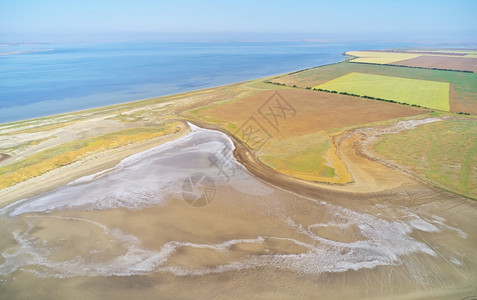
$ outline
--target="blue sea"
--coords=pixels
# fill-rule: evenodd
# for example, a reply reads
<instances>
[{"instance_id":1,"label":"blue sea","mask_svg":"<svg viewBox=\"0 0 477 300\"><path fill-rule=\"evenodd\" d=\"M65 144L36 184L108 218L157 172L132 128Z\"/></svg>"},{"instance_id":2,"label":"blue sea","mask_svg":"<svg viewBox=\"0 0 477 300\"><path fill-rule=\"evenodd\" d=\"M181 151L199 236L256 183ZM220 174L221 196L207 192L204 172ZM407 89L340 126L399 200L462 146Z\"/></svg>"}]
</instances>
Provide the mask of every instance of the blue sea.
<instances>
[{"instance_id":1,"label":"blue sea","mask_svg":"<svg viewBox=\"0 0 477 300\"><path fill-rule=\"evenodd\" d=\"M125 42L123 43L9 44L0 44L0 117L0 123L26 119L165 95L211 87L283 73L340 61L343 59L342 52L350 50L381 49L416 45L408 45L392 43L330 43L326 42L288 43L187 43Z\"/></svg>"}]
</instances>

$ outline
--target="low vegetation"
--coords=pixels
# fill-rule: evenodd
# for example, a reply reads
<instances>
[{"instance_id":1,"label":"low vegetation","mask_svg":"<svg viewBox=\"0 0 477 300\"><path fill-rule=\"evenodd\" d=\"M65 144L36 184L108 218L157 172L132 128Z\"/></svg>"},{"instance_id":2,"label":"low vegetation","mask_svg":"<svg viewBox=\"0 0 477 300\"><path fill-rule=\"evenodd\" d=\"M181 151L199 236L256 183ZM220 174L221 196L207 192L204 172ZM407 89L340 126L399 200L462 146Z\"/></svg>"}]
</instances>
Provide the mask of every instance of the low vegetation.
<instances>
[{"instance_id":1,"label":"low vegetation","mask_svg":"<svg viewBox=\"0 0 477 300\"><path fill-rule=\"evenodd\" d=\"M160 127L143 127L121 131L106 134L67 143L42 151L20 161L0 168L0 174L1 178L0 185L0 189L5 188L26 180L40 175L59 167L65 166L81 159L91 154L124 146L152 139L161 136L177 132L179 123L175 122L167 123Z\"/></svg>"},{"instance_id":2,"label":"low vegetation","mask_svg":"<svg viewBox=\"0 0 477 300\"><path fill-rule=\"evenodd\" d=\"M21 151L32 146L35 146L40 144L48 140L56 137L57 136L52 136L47 138L36 140L27 141L27 142L19 144L18 145L6 148L0 148L0 152L8 154L12 154L17 151Z\"/></svg>"},{"instance_id":3,"label":"low vegetation","mask_svg":"<svg viewBox=\"0 0 477 300\"><path fill-rule=\"evenodd\" d=\"M264 154L259 157L260 161L280 172L294 177L306 180L339 184L343 184L352 182L352 178L342 160L336 154L336 150L329 135L325 132L318 132L300 136L292 137L282 140L274 140L264 146L261 150Z\"/></svg>"},{"instance_id":4,"label":"low vegetation","mask_svg":"<svg viewBox=\"0 0 477 300\"><path fill-rule=\"evenodd\" d=\"M466 119L446 120L419 126L414 129L391 135L384 136L374 147L375 151L384 157L410 168L436 185L460 194L477 199L477 138L477 118L468 118Z\"/></svg>"}]
</instances>

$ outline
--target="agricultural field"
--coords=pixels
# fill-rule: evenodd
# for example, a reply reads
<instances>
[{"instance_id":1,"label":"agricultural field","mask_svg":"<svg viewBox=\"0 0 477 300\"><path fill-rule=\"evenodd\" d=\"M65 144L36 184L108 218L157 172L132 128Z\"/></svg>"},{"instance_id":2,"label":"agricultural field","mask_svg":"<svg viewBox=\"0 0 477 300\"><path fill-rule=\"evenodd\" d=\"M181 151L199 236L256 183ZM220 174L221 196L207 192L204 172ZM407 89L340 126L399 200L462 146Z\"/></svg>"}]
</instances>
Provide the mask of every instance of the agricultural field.
<instances>
[{"instance_id":1,"label":"agricultural field","mask_svg":"<svg viewBox=\"0 0 477 300\"><path fill-rule=\"evenodd\" d=\"M312 181L340 184L352 183L353 179L349 173L344 162L339 158L337 154L331 138L335 134L331 131L323 131L282 139L274 139L264 145L260 152L263 155L259 156L260 161L278 171L296 178Z\"/></svg>"},{"instance_id":2,"label":"agricultural field","mask_svg":"<svg viewBox=\"0 0 477 300\"><path fill-rule=\"evenodd\" d=\"M357 62L379 64L389 64L397 61L415 58L420 56L420 54L407 53L397 52L370 51L349 51L345 54L357 57L351 60L353 62Z\"/></svg>"},{"instance_id":3,"label":"agricultural field","mask_svg":"<svg viewBox=\"0 0 477 300\"><path fill-rule=\"evenodd\" d=\"M383 136L373 149L380 155L408 167L440 187L472 198L477 199L477 118L472 118L464 119L446 120L419 126L414 129L395 134Z\"/></svg>"},{"instance_id":4,"label":"agricultural field","mask_svg":"<svg viewBox=\"0 0 477 300\"><path fill-rule=\"evenodd\" d=\"M309 88L317 86L329 81L351 73L358 73L379 75L430 81L445 82L449 83L450 92L449 99L451 112L461 112L473 114L477 114L477 73L456 72L450 71L413 68L402 67L386 65L354 63L343 62L335 64L313 68L299 72L290 73L267 80L276 84L282 84L288 86L294 86L302 88Z\"/></svg>"},{"instance_id":5,"label":"agricultural field","mask_svg":"<svg viewBox=\"0 0 477 300\"><path fill-rule=\"evenodd\" d=\"M417 57L393 62L394 65L414 67L432 68L453 70L460 71L468 71L477 72L477 57L459 56L436 56L422 55Z\"/></svg>"},{"instance_id":6,"label":"agricultural field","mask_svg":"<svg viewBox=\"0 0 477 300\"><path fill-rule=\"evenodd\" d=\"M423 50L405 51L391 50L393 51L352 51L346 52L346 54L357 57L350 60L350 62L355 63L386 64L392 65L413 67L437 69L453 70L460 71L477 72L477 52L472 50L468 51L463 50L456 52L452 50L428 51Z\"/></svg>"},{"instance_id":7,"label":"agricultural field","mask_svg":"<svg viewBox=\"0 0 477 300\"><path fill-rule=\"evenodd\" d=\"M472 57L476 58L477 56L477 49L411 49L409 50L405 51L410 53L431 54L437 54L452 55L456 55L468 57Z\"/></svg>"},{"instance_id":8,"label":"agricultural field","mask_svg":"<svg viewBox=\"0 0 477 300\"><path fill-rule=\"evenodd\" d=\"M356 95L367 96L384 99L391 100L402 103L421 106L444 111L449 111L449 83L444 82L421 80L379 75L375 75L353 72L314 87L316 89L322 89L330 91L343 92Z\"/></svg>"},{"instance_id":9,"label":"agricultural field","mask_svg":"<svg viewBox=\"0 0 477 300\"><path fill-rule=\"evenodd\" d=\"M256 153L258 159L267 165L291 176L303 179L333 183L346 183L352 180L342 162L338 157L333 146L332 137L341 129L348 127L423 114L427 111L412 107L336 94L315 91L296 89L285 89L279 91L279 95L287 102L281 102L285 108L288 104L290 109L284 118L278 118L278 124L271 124L267 119L267 114L260 114L266 106L276 95L274 91L266 91L233 101L216 104L193 110L188 112L189 117L218 125L232 133L236 132L252 117L259 123L268 134L270 138Z\"/></svg>"}]
</instances>

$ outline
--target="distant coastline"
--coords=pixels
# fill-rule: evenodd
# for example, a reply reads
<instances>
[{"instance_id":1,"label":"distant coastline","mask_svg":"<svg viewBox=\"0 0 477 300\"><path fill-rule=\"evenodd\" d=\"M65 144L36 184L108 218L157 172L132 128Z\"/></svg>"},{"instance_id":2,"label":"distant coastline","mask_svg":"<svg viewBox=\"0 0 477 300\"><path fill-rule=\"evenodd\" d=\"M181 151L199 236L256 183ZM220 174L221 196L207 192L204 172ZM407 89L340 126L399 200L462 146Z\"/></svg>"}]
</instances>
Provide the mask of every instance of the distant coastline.
<instances>
[{"instance_id":1,"label":"distant coastline","mask_svg":"<svg viewBox=\"0 0 477 300\"><path fill-rule=\"evenodd\" d=\"M26 50L22 51L4 52L0 52L0 55L13 55L22 54L33 53L40 52L51 51L54 49L40 49L36 50Z\"/></svg>"}]
</instances>

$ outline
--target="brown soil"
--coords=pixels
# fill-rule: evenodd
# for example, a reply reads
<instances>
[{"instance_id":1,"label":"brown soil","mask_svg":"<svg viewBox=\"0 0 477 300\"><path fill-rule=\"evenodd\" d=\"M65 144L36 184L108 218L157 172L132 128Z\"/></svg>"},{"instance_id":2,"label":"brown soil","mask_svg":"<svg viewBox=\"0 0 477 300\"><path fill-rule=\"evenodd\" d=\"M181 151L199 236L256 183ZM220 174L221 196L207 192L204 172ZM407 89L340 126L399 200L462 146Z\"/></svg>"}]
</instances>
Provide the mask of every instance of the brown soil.
<instances>
[{"instance_id":1,"label":"brown soil","mask_svg":"<svg viewBox=\"0 0 477 300\"><path fill-rule=\"evenodd\" d=\"M463 101L459 96L461 96L456 91L454 85L455 84L450 84L449 95L450 112L462 112L469 113L475 115L477 115L477 105L472 105L472 102L467 101Z\"/></svg>"},{"instance_id":2,"label":"brown soil","mask_svg":"<svg viewBox=\"0 0 477 300\"><path fill-rule=\"evenodd\" d=\"M1 162L9 158L10 156L11 158L11 155L2 153L0 153L0 162Z\"/></svg>"},{"instance_id":3,"label":"brown soil","mask_svg":"<svg viewBox=\"0 0 477 300\"><path fill-rule=\"evenodd\" d=\"M290 89L277 92L297 111L295 117L289 112L285 118L277 118L278 124L274 128L260 112L260 108L274 95L275 91L268 91L259 93L231 103L204 110L201 114L211 118L230 122L239 127L247 121L250 117L254 117L273 137L278 139L320 131L345 127L422 114L426 111L412 107L336 94L297 89Z\"/></svg>"},{"instance_id":4,"label":"brown soil","mask_svg":"<svg viewBox=\"0 0 477 300\"><path fill-rule=\"evenodd\" d=\"M462 71L468 71L477 72L477 58L459 57L452 56L447 57L443 56L430 56L425 55L414 58L398 61L391 64L398 65L414 67L434 68L455 70Z\"/></svg>"}]
</instances>

